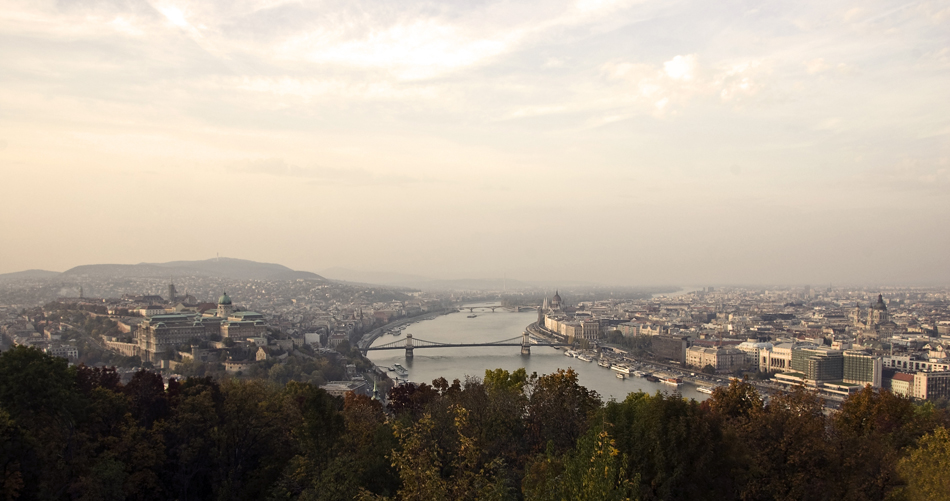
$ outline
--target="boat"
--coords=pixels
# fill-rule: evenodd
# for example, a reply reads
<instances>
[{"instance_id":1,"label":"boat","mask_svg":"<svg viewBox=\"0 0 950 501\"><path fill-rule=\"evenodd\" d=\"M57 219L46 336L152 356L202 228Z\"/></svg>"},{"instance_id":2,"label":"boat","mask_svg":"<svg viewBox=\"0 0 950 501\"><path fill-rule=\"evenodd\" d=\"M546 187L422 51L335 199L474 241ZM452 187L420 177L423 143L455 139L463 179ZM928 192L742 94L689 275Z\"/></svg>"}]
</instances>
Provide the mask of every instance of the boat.
<instances>
[{"instance_id":1,"label":"boat","mask_svg":"<svg viewBox=\"0 0 950 501\"><path fill-rule=\"evenodd\" d=\"M660 382L673 386L681 386L683 383L681 379L679 378L672 377L668 377L660 380Z\"/></svg>"},{"instance_id":2,"label":"boat","mask_svg":"<svg viewBox=\"0 0 950 501\"><path fill-rule=\"evenodd\" d=\"M592 358L585 354L581 354L577 355L578 360L579 359L586 362L592 362Z\"/></svg>"},{"instance_id":3,"label":"boat","mask_svg":"<svg viewBox=\"0 0 950 501\"><path fill-rule=\"evenodd\" d=\"M564 355L570 357L574 357L577 355L575 351L571 350L566 350L568 351L565 351Z\"/></svg>"},{"instance_id":4,"label":"boat","mask_svg":"<svg viewBox=\"0 0 950 501\"><path fill-rule=\"evenodd\" d=\"M398 375L403 377L408 376L409 373L407 369L405 369L402 365L397 363L398 364L394 364L394 370Z\"/></svg>"},{"instance_id":5,"label":"boat","mask_svg":"<svg viewBox=\"0 0 950 501\"><path fill-rule=\"evenodd\" d=\"M600 367L609 368L607 369L611 368L611 366L610 362L604 359L601 359L598 363L598 364Z\"/></svg>"},{"instance_id":6,"label":"boat","mask_svg":"<svg viewBox=\"0 0 950 501\"><path fill-rule=\"evenodd\" d=\"M611 366L611 369L615 371L624 375L630 375L631 373L630 369L626 366L621 364L619 364Z\"/></svg>"},{"instance_id":7,"label":"boat","mask_svg":"<svg viewBox=\"0 0 950 501\"><path fill-rule=\"evenodd\" d=\"M633 374L634 375L637 377L644 377L645 375L645 373L641 371L634 371Z\"/></svg>"},{"instance_id":8,"label":"boat","mask_svg":"<svg viewBox=\"0 0 950 501\"><path fill-rule=\"evenodd\" d=\"M476 314L472 314L468 316L466 317L468 318L476 318L477 316Z\"/></svg>"},{"instance_id":9,"label":"boat","mask_svg":"<svg viewBox=\"0 0 950 501\"><path fill-rule=\"evenodd\" d=\"M648 374L644 376L647 381L654 382L659 382L660 380L658 377Z\"/></svg>"},{"instance_id":10,"label":"boat","mask_svg":"<svg viewBox=\"0 0 950 501\"><path fill-rule=\"evenodd\" d=\"M623 380L627 377L625 375L621 373L617 373L616 376L619 379Z\"/></svg>"},{"instance_id":11,"label":"boat","mask_svg":"<svg viewBox=\"0 0 950 501\"><path fill-rule=\"evenodd\" d=\"M698 392L710 395L714 393L713 392L715 388L711 387L701 386L697 388Z\"/></svg>"}]
</instances>

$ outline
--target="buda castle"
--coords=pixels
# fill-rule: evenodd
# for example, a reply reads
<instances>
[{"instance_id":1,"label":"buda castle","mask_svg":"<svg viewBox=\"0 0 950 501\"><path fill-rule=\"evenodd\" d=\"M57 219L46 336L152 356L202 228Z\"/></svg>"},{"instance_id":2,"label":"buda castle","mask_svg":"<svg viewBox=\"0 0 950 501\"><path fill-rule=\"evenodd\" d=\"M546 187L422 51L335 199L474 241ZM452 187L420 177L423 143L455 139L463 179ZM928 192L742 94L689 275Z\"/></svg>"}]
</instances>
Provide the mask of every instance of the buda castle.
<instances>
[{"instance_id":1,"label":"buda castle","mask_svg":"<svg viewBox=\"0 0 950 501\"><path fill-rule=\"evenodd\" d=\"M108 346L128 356L139 355L144 362L154 362L162 358L165 353L187 343L226 339L242 340L264 337L267 331L267 326L263 315L252 311L235 311L231 298L225 293L218 299L217 309L209 309L202 313L182 312L156 314L148 317L133 330L133 343L108 342Z\"/></svg>"}]
</instances>

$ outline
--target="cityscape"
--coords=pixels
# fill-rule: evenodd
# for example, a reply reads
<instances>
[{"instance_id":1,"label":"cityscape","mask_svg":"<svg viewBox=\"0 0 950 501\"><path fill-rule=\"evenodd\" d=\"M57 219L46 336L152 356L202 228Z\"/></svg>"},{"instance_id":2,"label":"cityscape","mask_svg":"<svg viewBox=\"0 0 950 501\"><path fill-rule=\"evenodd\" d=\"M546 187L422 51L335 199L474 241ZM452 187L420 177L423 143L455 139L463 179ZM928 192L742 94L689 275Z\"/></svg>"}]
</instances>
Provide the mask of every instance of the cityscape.
<instances>
[{"instance_id":1,"label":"cityscape","mask_svg":"<svg viewBox=\"0 0 950 501\"><path fill-rule=\"evenodd\" d=\"M82 282L67 287L57 278L5 279L0 331L5 345L31 346L80 364L107 361L130 370L144 366L170 379L199 374L249 374L297 356L329 356L344 342L362 363L349 365L346 381L323 381L325 388L345 387L385 399L379 390L412 379L362 358L391 333L412 323L451 313L491 314L498 310L537 312L537 318L518 332L500 332L492 342L522 337L529 351L563 349L570 356L616 370L626 376L653 376L633 369L634 365L651 364L673 390L686 382L707 393L734 377L750 376L766 392L781 391L801 385L817 390L832 406L868 385L906 397L947 407L950 396L950 289L935 287L900 288L794 287L771 288L709 287L660 293L585 290L548 293L538 290L423 290L354 284L319 277L243 281L223 276L181 276L172 284L153 278L85 274ZM108 322L110 332L87 333L79 326L92 318ZM40 297L56 288L69 295ZM32 296L34 303L6 302ZM415 347L424 350L427 340L416 340ZM113 293L112 297L98 297L93 291ZM402 340L389 342L394 348L406 345ZM479 376L485 367L465 376Z\"/></svg>"},{"instance_id":2,"label":"cityscape","mask_svg":"<svg viewBox=\"0 0 950 501\"><path fill-rule=\"evenodd\" d=\"M700 0L483 0L475 2L336 0L0 0L0 501L950 501L950 73L950 0L831 0L712 2Z\"/></svg>"}]
</instances>

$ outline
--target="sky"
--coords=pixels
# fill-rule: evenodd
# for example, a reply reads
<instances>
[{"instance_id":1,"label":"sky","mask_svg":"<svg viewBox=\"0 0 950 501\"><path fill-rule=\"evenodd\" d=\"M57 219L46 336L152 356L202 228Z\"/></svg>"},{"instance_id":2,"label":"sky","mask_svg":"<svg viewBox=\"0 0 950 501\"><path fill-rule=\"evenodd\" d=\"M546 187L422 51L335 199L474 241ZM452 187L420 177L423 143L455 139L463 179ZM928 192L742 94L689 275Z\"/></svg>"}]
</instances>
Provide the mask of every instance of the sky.
<instances>
[{"instance_id":1,"label":"sky","mask_svg":"<svg viewBox=\"0 0 950 501\"><path fill-rule=\"evenodd\" d=\"M279 263L301 270L375 270L440 278L498 278L581 281L619 285L693 284L950 284L950 1L627 1L623 0L419 1L142 0L100 1L0 0L0 273L36 268L61 271L80 264L158 262L223 256Z\"/></svg>"}]
</instances>

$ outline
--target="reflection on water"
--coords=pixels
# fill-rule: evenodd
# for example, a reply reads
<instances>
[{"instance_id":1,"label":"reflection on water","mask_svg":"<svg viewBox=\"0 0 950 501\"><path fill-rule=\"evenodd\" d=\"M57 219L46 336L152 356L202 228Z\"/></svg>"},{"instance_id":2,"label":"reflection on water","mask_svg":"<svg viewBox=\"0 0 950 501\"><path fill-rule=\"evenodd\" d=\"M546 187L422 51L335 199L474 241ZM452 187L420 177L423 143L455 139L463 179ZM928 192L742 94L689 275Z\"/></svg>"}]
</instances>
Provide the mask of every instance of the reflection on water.
<instances>
[{"instance_id":1,"label":"reflection on water","mask_svg":"<svg viewBox=\"0 0 950 501\"><path fill-rule=\"evenodd\" d=\"M415 348L413 360L406 360L404 350L382 351L368 351L368 357L378 365L390 367L399 362L409 370L409 380L418 383L429 383L439 377L464 380L466 376L483 377L486 370L501 368L511 371L523 367L530 373L548 374L560 369L573 368L578 374L580 384L596 391L604 398L621 400L630 392L672 392L672 387L659 383L652 383L642 378L632 377L625 380L618 379L614 371L600 367L594 362L587 362L565 356L563 351L548 347L533 347L530 356L523 357L518 346L506 347L434 348ZM375 346L402 339L410 332L414 339L446 343L481 343L504 340L520 336L527 325L537 319L537 312L513 312L497 308L494 313L489 310L475 310L475 318L467 318L473 314L466 310L409 325L397 335L384 335L373 342ZM694 386L687 384L678 388L682 395L699 401L709 397L696 391ZM499 303L482 303L486 305L496 305Z\"/></svg>"}]
</instances>

